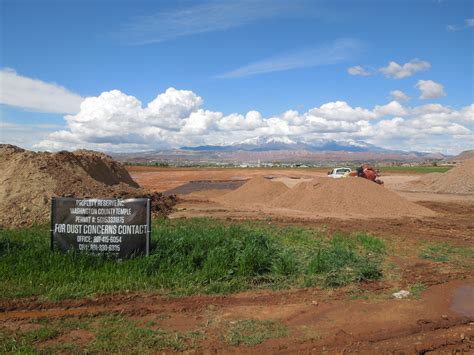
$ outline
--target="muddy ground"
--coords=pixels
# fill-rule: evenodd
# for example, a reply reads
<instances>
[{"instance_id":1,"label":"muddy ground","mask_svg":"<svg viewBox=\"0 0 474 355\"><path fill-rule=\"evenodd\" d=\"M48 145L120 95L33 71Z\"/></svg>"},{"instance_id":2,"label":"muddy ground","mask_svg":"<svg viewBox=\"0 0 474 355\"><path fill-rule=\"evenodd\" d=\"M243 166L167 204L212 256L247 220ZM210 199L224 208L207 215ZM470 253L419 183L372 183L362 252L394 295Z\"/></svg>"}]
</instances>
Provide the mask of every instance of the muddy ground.
<instances>
[{"instance_id":1,"label":"muddy ground","mask_svg":"<svg viewBox=\"0 0 474 355\"><path fill-rule=\"evenodd\" d=\"M270 176L278 178L308 178L325 175L325 171L236 169L131 169L132 177L142 185L160 192L172 191L180 193L178 209L170 218L186 218L202 216L231 220L256 219L279 225L299 225L331 232L340 231L346 232L367 231L385 239L389 248L383 280L335 289L315 288L279 291L261 290L225 296L198 296L178 298L168 298L155 294L134 293L110 295L87 300L70 300L58 302L35 300L0 300L0 323L12 330L26 328L39 319L79 319L86 316L98 317L108 314L117 314L142 324L153 322L160 328L172 332L200 334L200 338L182 350L192 353L293 353L473 353L474 346L474 260L469 250L474 245L474 196L427 194L397 191L397 187L408 180L417 178L406 174L385 176L386 187L437 212L437 216L428 218L376 219L306 218L276 215L260 212L240 210L228 210L211 201L214 197L238 187L241 181L256 176ZM276 323L285 330L256 345L234 345L229 339L229 332L242 322L247 320ZM86 343L92 335L73 330L69 337ZM404 299L395 299L391 294L402 289L411 290L411 295Z\"/></svg>"}]
</instances>

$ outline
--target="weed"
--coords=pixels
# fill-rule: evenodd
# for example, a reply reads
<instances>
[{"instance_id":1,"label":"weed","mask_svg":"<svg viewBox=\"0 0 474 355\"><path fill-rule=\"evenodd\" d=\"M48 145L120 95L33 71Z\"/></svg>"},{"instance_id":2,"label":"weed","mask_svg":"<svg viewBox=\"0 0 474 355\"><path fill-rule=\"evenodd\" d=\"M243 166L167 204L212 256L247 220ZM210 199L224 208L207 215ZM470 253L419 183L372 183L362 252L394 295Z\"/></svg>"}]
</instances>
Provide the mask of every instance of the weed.
<instances>
[{"instance_id":1,"label":"weed","mask_svg":"<svg viewBox=\"0 0 474 355\"><path fill-rule=\"evenodd\" d=\"M226 337L226 341L231 345L237 346L243 344L251 346L254 346L263 342L269 339L283 337L288 334L288 329L281 323L270 321L246 320L240 320L230 325Z\"/></svg>"},{"instance_id":2,"label":"weed","mask_svg":"<svg viewBox=\"0 0 474 355\"><path fill-rule=\"evenodd\" d=\"M118 352L145 353L168 349L176 351L181 351L188 348L188 344L194 346L203 337L200 332L181 333L175 332L168 332L158 329L150 329L151 325L140 325L135 321L116 315L105 315L107 316L58 319L51 319L41 322L35 322L42 327L36 330L23 332L19 330L15 331L0 328L0 353L36 353L40 345L44 353L64 352L81 353L101 353ZM93 335L89 341L83 344L61 342L46 344L45 342L73 330L86 328Z\"/></svg>"},{"instance_id":3,"label":"weed","mask_svg":"<svg viewBox=\"0 0 474 355\"><path fill-rule=\"evenodd\" d=\"M466 247L458 247L451 245L447 243L440 243L438 244L428 244L422 249L420 253L420 257L425 259L432 260L436 262L441 262L446 263L451 262L462 266L468 268L474 267L474 246Z\"/></svg>"},{"instance_id":4,"label":"weed","mask_svg":"<svg viewBox=\"0 0 474 355\"><path fill-rule=\"evenodd\" d=\"M422 283L421 282L417 282L408 286L408 288L413 298L418 299L420 299L422 294L426 289L426 286Z\"/></svg>"},{"instance_id":5,"label":"weed","mask_svg":"<svg viewBox=\"0 0 474 355\"><path fill-rule=\"evenodd\" d=\"M335 235L328 244L322 244L317 251L315 256L311 261L309 265L309 272L322 276L325 285L331 287L343 286L353 282L359 282L376 279L382 277L382 258L381 254L386 250L383 241L367 235L360 235L353 237L339 235Z\"/></svg>"}]
</instances>

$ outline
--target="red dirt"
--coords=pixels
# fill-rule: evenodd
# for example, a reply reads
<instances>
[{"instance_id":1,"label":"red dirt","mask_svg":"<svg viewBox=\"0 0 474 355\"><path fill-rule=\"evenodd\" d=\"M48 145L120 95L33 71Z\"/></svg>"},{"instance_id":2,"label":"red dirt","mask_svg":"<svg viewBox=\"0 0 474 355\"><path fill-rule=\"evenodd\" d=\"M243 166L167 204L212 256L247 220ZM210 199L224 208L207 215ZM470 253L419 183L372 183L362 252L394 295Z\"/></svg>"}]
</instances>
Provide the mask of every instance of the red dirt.
<instances>
[{"instance_id":1,"label":"red dirt","mask_svg":"<svg viewBox=\"0 0 474 355\"><path fill-rule=\"evenodd\" d=\"M201 296L170 298L157 294L131 293L98 296L93 299L68 300L57 302L36 299L0 300L0 327L14 330L28 327L33 319L66 317L77 318L87 315L119 314L142 323L154 320L160 329L172 331L200 331L205 335L197 346L187 349L191 353L329 353L375 353L474 353L474 304L468 301L474 286L473 260L465 260L462 266L420 258L420 250L428 243L448 243L455 246L470 248L474 242L474 200L450 201L438 202L436 194L425 194L434 198L418 204L437 213L435 217L371 218L340 219L333 216L311 219L298 216L271 215L264 211L236 210L225 208L208 200L229 191L212 190L186 195L171 218L186 218L200 215L232 220L257 219L280 225L297 225L319 229L328 233L365 231L384 238L390 251L387 257L384 279L337 289L314 288L282 291L255 291L225 296ZM256 346L230 346L225 341L226 330L236 321L245 319L268 320L282 323L288 330L288 336L268 340ZM418 298L395 300L390 294L415 284L424 284L428 289ZM169 179L161 171L147 176L150 182ZM72 338L69 333L47 341L57 344ZM203 180L209 177L207 172L203 175L194 170L192 180ZM81 345L91 340L79 334L78 340ZM241 169L239 178L249 177ZM287 175L293 175L294 171L286 171Z\"/></svg>"},{"instance_id":2,"label":"red dirt","mask_svg":"<svg viewBox=\"0 0 474 355\"><path fill-rule=\"evenodd\" d=\"M229 296L201 296L171 299L153 295L109 296L95 300L67 301L56 303L38 303L35 311L24 310L23 305L12 302L6 307L15 309L0 312L0 322L9 329L15 329L31 319L65 317L78 317L86 315L117 314L136 320L150 320L156 314L162 319L159 323L160 329L202 331L206 335L200 346L210 352L227 353L287 353L316 351L339 352L400 352L411 353L432 350L443 351L447 349L465 350L474 349L474 317L459 313L454 308L456 291L462 287L474 287L474 279L460 281L453 281L429 287L420 300L413 299L397 300L389 298L390 289L384 288L373 294L374 300L364 299L348 300L343 289L329 293L323 290L312 289L278 292L252 292ZM269 320L280 322L288 328L290 335L282 338L272 339L254 347L232 347L222 341L223 332L233 322L242 319ZM71 332L48 341L48 346L75 337L82 345L93 338L92 334L75 333ZM0 301L3 310L6 305Z\"/></svg>"},{"instance_id":3,"label":"red dirt","mask_svg":"<svg viewBox=\"0 0 474 355\"><path fill-rule=\"evenodd\" d=\"M407 200L396 193L365 179L359 178L332 179L328 178L317 178L299 183L290 189L283 182L266 179L261 176L250 180L242 186L231 192L212 199L214 201L230 209L259 209L270 214L276 214L290 216L303 214L309 218L327 216L346 218L399 218L405 216L417 217L428 216L436 216L435 212Z\"/></svg>"},{"instance_id":4,"label":"red dirt","mask_svg":"<svg viewBox=\"0 0 474 355\"><path fill-rule=\"evenodd\" d=\"M38 152L29 151L10 145L0 145L0 169L2 173L0 177L0 228L24 227L37 223L44 223L48 221L50 209L50 200L52 196L79 197L123 198L138 197L151 197L154 213L168 214L175 202L174 197L166 197L141 188L130 176L124 167L105 154L91 151L80 150L73 153L64 151L56 153Z\"/></svg>"},{"instance_id":5,"label":"red dirt","mask_svg":"<svg viewBox=\"0 0 474 355\"><path fill-rule=\"evenodd\" d=\"M263 177L257 177L250 180L240 187L233 191L215 199L218 202L230 207L240 207L244 205L266 205L282 194L290 190L286 185L281 182L272 181Z\"/></svg>"},{"instance_id":6,"label":"red dirt","mask_svg":"<svg viewBox=\"0 0 474 355\"><path fill-rule=\"evenodd\" d=\"M283 208L313 213L318 215L335 216L341 215L345 217L397 218L405 216L432 216L436 214L424 207L418 205L383 187L365 179L359 178L330 179L325 178L320 178L312 181L300 183L290 190L270 202L269 207Z\"/></svg>"}]
</instances>

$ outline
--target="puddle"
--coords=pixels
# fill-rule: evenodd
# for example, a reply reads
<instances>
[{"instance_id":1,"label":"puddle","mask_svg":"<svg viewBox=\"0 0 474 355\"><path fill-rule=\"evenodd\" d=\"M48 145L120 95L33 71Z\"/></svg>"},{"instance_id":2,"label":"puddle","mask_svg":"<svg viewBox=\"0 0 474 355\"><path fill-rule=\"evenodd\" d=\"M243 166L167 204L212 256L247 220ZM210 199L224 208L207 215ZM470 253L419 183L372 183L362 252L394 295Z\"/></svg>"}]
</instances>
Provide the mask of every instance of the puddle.
<instances>
[{"instance_id":1,"label":"puddle","mask_svg":"<svg viewBox=\"0 0 474 355\"><path fill-rule=\"evenodd\" d=\"M474 316L474 286L463 286L456 289L454 293L451 305L451 309L456 312L464 316Z\"/></svg>"}]
</instances>

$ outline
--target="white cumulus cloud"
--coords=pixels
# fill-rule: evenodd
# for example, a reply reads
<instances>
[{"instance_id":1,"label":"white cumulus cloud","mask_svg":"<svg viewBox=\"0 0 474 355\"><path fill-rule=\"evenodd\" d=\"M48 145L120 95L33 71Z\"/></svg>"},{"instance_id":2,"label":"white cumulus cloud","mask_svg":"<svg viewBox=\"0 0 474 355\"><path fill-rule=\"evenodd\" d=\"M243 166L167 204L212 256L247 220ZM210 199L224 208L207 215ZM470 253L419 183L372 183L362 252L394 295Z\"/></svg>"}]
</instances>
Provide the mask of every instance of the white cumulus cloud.
<instances>
[{"instance_id":1,"label":"white cumulus cloud","mask_svg":"<svg viewBox=\"0 0 474 355\"><path fill-rule=\"evenodd\" d=\"M421 99L432 99L439 98L445 96L446 96L446 94L444 90L444 86L442 84L435 82L431 80L419 80L415 86L421 91L421 95L420 96Z\"/></svg>"},{"instance_id":2,"label":"white cumulus cloud","mask_svg":"<svg viewBox=\"0 0 474 355\"><path fill-rule=\"evenodd\" d=\"M347 70L349 74L357 76L370 76L371 74L371 73L361 66L352 66L354 67L349 67Z\"/></svg>"},{"instance_id":3,"label":"white cumulus cloud","mask_svg":"<svg viewBox=\"0 0 474 355\"><path fill-rule=\"evenodd\" d=\"M75 113L79 112L81 102L84 101L82 97L54 83L49 83L39 80L19 75L12 69L5 68L0 70L0 103L32 111L52 113Z\"/></svg>"},{"instance_id":4,"label":"white cumulus cloud","mask_svg":"<svg viewBox=\"0 0 474 355\"><path fill-rule=\"evenodd\" d=\"M405 116L407 113L407 111L399 102L395 101L391 101L391 102L385 105L379 105L375 106L374 110L372 111L379 116Z\"/></svg>"},{"instance_id":5,"label":"white cumulus cloud","mask_svg":"<svg viewBox=\"0 0 474 355\"><path fill-rule=\"evenodd\" d=\"M271 137L275 141L307 142L325 140L361 140L388 148L428 150L433 149L435 143L449 151L448 140L456 141L456 147L464 145L467 149L472 146L473 137L472 126L474 122L474 104L457 109L439 104L430 104L413 107L404 106L396 100L370 108L354 106L344 101L328 102L302 113L295 110L287 110L280 115L265 117L259 112L254 110L244 113L225 114L221 112L208 110L204 106L203 99L191 91L169 88L145 106L136 98L116 90L105 92L98 96L85 99L81 106L81 111L74 115L65 115L67 127L53 132L37 143L36 148L50 150L85 148L107 151L133 151L187 147L202 145L227 145L234 142L255 141L262 137Z\"/></svg>"},{"instance_id":6,"label":"white cumulus cloud","mask_svg":"<svg viewBox=\"0 0 474 355\"><path fill-rule=\"evenodd\" d=\"M414 59L409 62L401 65L394 61L390 61L388 65L379 69L385 76L394 79L400 79L412 76L413 75L418 72L428 70L431 66L430 62Z\"/></svg>"},{"instance_id":7,"label":"white cumulus cloud","mask_svg":"<svg viewBox=\"0 0 474 355\"><path fill-rule=\"evenodd\" d=\"M314 108L309 111L308 114L314 117L319 117L333 121L353 121L368 120L376 118L377 115L373 112L367 109L361 107L357 107L353 108L347 102L341 101L335 101L337 102L332 102L321 105L319 108Z\"/></svg>"},{"instance_id":8,"label":"white cumulus cloud","mask_svg":"<svg viewBox=\"0 0 474 355\"><path fill-rule=\"evenodd\" d=\"M397 102L402 102L410 100L410 97L402 91L400 90L394 90L390 92L390 94L394 100L399 101Z\"/></svg>"}]
</instances>

